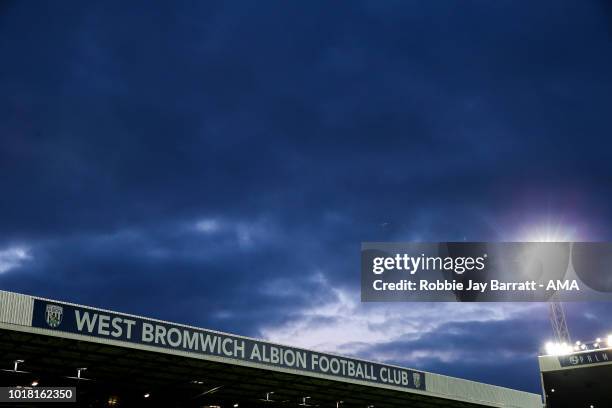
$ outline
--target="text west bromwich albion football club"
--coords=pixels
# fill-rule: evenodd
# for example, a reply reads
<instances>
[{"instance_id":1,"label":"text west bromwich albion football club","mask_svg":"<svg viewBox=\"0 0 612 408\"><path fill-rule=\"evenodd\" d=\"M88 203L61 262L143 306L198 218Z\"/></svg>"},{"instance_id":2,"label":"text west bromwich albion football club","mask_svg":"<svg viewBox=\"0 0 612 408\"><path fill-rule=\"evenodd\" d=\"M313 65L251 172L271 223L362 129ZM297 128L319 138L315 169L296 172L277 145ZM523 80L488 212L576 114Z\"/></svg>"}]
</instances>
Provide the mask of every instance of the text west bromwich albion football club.
<instances>
[{"instance_id":1,"label":"text west bromwich albion football club","mask_svg":"<svg viewBox=\"0 0 612 408\"><path fill-rule=\"evenodd\" d=\"M75 324L78 332L165 347L174 348L231 358L321 373L330 375L347 377L372 382L412 388L424 388L423 373L385 365L355 360L298 349L273 345L250 339L243 339L216 333L131 319L123 316L114 316L75 309Z\"/></svg>"}]
</instances>

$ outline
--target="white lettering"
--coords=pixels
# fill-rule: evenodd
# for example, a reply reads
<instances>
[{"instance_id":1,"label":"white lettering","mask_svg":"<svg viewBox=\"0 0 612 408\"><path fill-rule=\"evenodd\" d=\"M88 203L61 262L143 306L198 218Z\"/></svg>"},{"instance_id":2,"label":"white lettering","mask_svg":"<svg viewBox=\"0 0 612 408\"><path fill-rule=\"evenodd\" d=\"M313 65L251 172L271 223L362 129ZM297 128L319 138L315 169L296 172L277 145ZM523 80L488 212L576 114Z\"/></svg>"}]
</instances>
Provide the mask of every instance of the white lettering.
<instances>
[{"instance_id":1,"label":"white lettering","mask_svg":"<svg viewBox=\"0 0 612 408\"><path fill-rule=\"evenodd\" d=\"M98 315L94 313L93 318L90 318L89 312L84 312L82 317L79 310L75 310L75 315L77 323L77 330L82 331L86 323L87 327L87 332L92 333L94 329L98 316Z\"/></svg>"}]
</instances>

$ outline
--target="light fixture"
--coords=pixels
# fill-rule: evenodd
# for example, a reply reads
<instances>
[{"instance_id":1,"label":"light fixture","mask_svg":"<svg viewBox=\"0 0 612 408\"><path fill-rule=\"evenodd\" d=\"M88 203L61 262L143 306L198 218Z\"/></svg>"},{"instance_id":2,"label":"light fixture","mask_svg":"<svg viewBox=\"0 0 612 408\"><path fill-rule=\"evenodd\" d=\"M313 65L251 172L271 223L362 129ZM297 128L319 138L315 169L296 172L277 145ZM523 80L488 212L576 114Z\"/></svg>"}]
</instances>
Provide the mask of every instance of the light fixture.
<instances>
[{"instance_id":1,"label":"light fixture","mask_svg":"<svg viewBox=\"0 0 612 408\"><path fill-rule=\"evenodd\" d=\"M554 393L555 391L554 387L552 390L551 388L551 392Z\"/></svg>"},{"instance_id":2,"label":"light fixture","mask_svg":"<svg viewBox=\"0 0 612 408\"><path fill-rule=\"evenodd\" d=\"M565 343L560 343L548 342L545 346L545 351L547 355L556 355L554 356L562 355L571 354L573 348Z\"/></svg>"},{"instance_id":3,"label":"light fixture","mask_svg":"<svg viewBox=\"0 0 612 408\"><path fill-rule=\"evenodd\" d=\"M18 365L25 362L23 361L25 360L15 360L14 363L14 371L18 371Z\"/></svg>"},{"instance_id":4,"label":"light fixture","mask_svg":"<svg viewBox=\"0 0 612 408\"><path fill-rule=\"evenodd\" d=\"M150 396L150 394L149 393L145 393L144 396L144 398L149 398Z\"/></svg>"},{"instance_id":5,"label":"light fixture","mask_svg":"<svg viewBox=\"0 0 612 408\"><path fill-rule=\"evenodd\" d=\"M32 387L36 387L39 383L37 380L33 380L35 381L32 381L31 385Z\"/></svg>"},{"instance_id":6,"label":"light fixture","mask_svg":"<svg viewBox=\"0 0 612 408\"><path fill-rule=\"evenodd\" d=\"M265 399L259 399L259 401L270 403L271 402L276 402L269 397L275 393L274 391L269 391L271 392L266 392L265 397Z\"/></svg>"},{"instance_id":7,"label":"light fixture","mask_svg":"<svg viewBox=\"0 0 612 408\"><path fill-rule=\"evenodd\" d=\"M238 408L239 406L238 402L237 404L236 402L233 406L234 408Z\"/></svg>"},{"instance_id":8,"label":"light fixture","mask_svg":"<svg viewBox=\"0 0 612 408\"><path fill-rule=\"evenodd\" d=\"M223 385L215 387L214 387L198 395L198 397L206 395L215 393L216 392L220 389L223 388Z\"/></svg>"},{"instance_id":9,"label":"light fixture","mask_svg":"<svg viewBox=\"0 0 612 408\"><path fill-rule=\"evenodd\" d=\"M19 365L25 362L25 360L21 359L16 359L18 360L13 360L13 368L11 369L3 369L5 368L0 369L0 371L12 373L18 373L22 374L25 373L29 373L28 371L24 371L19 369Z\"/></svg>"},{"instance_id":10,"label":"light fixture","mask_svg":"<svg viewBox=\"0 0 612 408\"><path fill-rule=\"evenodd\" d=\"M607 336L607 343L608 347L612 347L612 334L611 334Z\"/></svg>"},{"instance_id":11,"label":"light fixture","mask_svg":"<svg viewBox=\"0 0 612 408\"><path fill-rule=\"evenodd\" d=\"M78 371L77 372L76 376L67 376L66 378L82 381L80 380L87 381L93 380L91 378L87 378L83 377L83 372L87 370L87 367L82 367L75 369Z\"/></svg>"},{"instance_id":12,"label":"light fixture","mask_svg":"<svg viewBox=\"0 0 612 408\"><path fill-rule=\"evenodd\" d=\"M545 350L546 354L553 355L555 350L555 344L551 342L547 342L545 346Z\"/></svg>"}]
</instances>

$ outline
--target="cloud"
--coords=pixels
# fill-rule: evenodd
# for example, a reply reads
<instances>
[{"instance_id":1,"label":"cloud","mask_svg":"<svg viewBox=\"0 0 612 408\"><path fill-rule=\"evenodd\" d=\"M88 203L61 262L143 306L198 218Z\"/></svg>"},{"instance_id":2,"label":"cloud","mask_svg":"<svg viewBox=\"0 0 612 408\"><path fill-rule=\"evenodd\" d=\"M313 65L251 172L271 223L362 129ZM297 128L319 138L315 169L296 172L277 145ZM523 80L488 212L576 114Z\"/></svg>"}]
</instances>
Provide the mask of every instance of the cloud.
<instances>
[{"instance_id":1,"label":"cloud","mask_svg":"<svg viewBox=\"0 0 612 408\"><path fill-rule=\"evenodd\" d=\"M519 303L498 304L440 303L412 303L408 304L396 303L380 304L360 303L359 293L340 287L332 288L327 280L321 279L313 290L328 294L327 298L292 314L291 320L280 325L264 325L261 330L262 336L272 341L333 352L361 355L367 354L377 360L415 362L426 357L431 358L443 350L439 349L434 353L426 345L436 343L428 340L439 336L441 331L448 330L453 331L452 326L457 324L476 325L500 322L518 322L530 314L537 313L541 315L540 321L546 319L547 313L545 306L536 303L526 304ZM393 344L400 341L420 343L419 348L413 348L407 353L402 347L396 350L379 348L386 344ZM458 348L441 359L446 360L462 358ZM477 333L470 333L476 337Z\"/></svg>"},{"instance_id":2,"label":"cloud","mask_svg":"<svg viewBox=\"0 0 612 408\"><path fill-rule=\"evenodd\" d=\"M31 256L28 248L20 247L9 247L0 251L0 274L5 273L9 271L22 266L24 262L31 259Z\"/></svg>"},{"instance_id":3,"label":"cloud","mask_svg":"<svg viewBox=\"0 0 612 408\"><path fill-rule=\"evenodd\" d=\"M195 225L195 228L199 231L203 232L204 233L213 233L219 230L220 226L218 221L214 219L202 219L204 220L197 221Z\"/></svg>"}]
</instances>

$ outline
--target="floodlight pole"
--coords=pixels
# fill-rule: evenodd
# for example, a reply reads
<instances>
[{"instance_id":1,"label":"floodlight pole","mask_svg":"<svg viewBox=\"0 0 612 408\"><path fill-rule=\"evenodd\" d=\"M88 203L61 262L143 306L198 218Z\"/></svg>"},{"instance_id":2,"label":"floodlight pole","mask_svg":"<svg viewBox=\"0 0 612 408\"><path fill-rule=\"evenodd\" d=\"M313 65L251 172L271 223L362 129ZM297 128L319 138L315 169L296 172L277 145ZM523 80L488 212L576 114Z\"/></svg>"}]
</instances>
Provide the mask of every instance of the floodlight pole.
<instances>
[{"instance_id":1,"label":"floodlight pole","mask_svg":"<svg viewBox=\"0 0 612 408\"><path fill-rule=\"evenodd\" d=\"M560 344L565 343L571 346L571 339L566 319L564 308L562 304L555 295L552 300L549 304L549 309L550 319L553 331L556 341Z\"/></svg>"}]
</instances>

